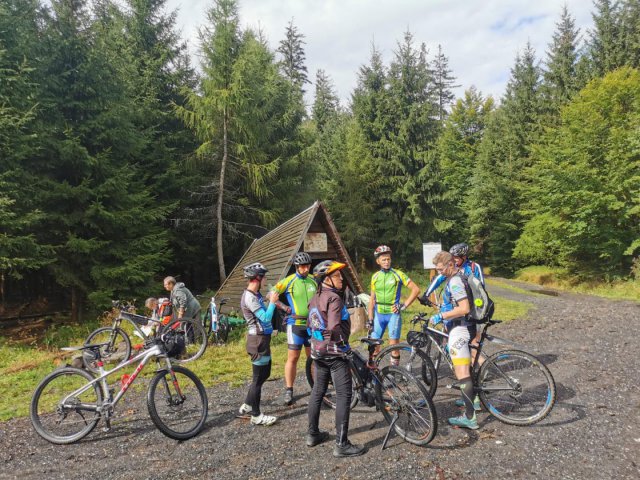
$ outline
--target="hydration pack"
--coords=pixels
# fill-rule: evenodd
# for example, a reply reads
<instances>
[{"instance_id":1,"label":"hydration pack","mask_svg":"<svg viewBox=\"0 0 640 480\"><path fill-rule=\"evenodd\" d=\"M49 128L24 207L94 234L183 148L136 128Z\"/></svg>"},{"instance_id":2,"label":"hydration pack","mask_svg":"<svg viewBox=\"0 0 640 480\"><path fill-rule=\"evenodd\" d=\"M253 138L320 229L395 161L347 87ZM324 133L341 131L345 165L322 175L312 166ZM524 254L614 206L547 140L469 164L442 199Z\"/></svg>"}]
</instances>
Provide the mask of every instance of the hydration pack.
<instances>
[{"instance_id":1,"label":"hydration pack","mask_svg":"<svg viewBox=\"0 0 640 480\"><path fill-rule=\"evenodd\" d=\"M160 320L162 325L166 325L172 320L173 316L173 307L170 299L166 298L158 298L158 305L157 310L158 320Z\"/></svg>"},{"instance_id":2,"label":"hydration pack","mask_svg":"<svg viewBox=\"0 0 640 480\"><path fill-rule=\"evenodd\" d=\"M470 311L467 316L468 320L478 323L484 323L491 319L494 312L494 303L489 296L482 282L475 276L473 274L468 277L462 272L460 276L465 287L470 306Z\"/></svg>"}]
</instances>

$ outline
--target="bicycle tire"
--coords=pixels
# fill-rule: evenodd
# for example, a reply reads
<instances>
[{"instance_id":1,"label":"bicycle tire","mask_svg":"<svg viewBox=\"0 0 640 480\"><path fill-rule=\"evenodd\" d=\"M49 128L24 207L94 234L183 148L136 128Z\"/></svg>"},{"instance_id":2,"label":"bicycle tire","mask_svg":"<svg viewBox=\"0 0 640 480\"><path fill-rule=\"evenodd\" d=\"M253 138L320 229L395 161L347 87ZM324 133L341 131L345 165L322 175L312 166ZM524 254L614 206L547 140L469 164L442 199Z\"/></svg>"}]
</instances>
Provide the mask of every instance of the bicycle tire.
<instances>
[{"instance_id":1,"label":"bicycle tire","mask_svg":"<svg viewBox=\"0 0 640 480\"><path fill-rule=\"evenodd\" d=\"M202 325L204 329L207 336L208 337L211 335L212 331L212 320L211 322L212 317L210 308L207 308L202 319Z\"/></svg>"},{"instance_id":2,"label":"bicycle tire","mask_svg":"<svg viewBox=\"0 0 640 480\"><path fill-rule=\"evenodd\" d=\"M176 330L179 334L184 336L185 343L185 347L182 352L175 356L174 360L180 364L187 363L198 359L203 355L207 347L207 336L201 323L192 319L188 319L184 320L180 320L179 324L176 328Z\"/></svg>"},{"instance_id":3,"label":"bicycle tire","mask_svg":"<svg viewBox=\"0 0 640 480\"><path fill-rule=\"evenodd\" d=\"M335 392L332 381L330 379L327 391L322 400L325 405L332 409L336 409ZM305 368L305 373L309 385L313 390L314 381L314 377L312 373L313 364L313 360L311 357L307 357ZM356 380L354 375L352 373L352 398L349 407L351 409L355 408L359 401Z\"/></svg>"},{"instance_id":4,"label":"bicycle tire","mask_svg":"<svg viewBox=\"0 0 640 480\"><path fill-rule=\"evenodd\" d=\"M175 365L172 369L175 380L168 369L160 370L152 379L149 385L147 396L147 405L150 417L156 427L167 437L177 440L187 440L197 435L203 429L208 413L208 400L205 388L199 378L192 372L186 368Z\"/></svg>"},{"instance_id":5,"label":"bicycle tire","mask_svg":"<svg viewBox=\"0 0 640 480\"><path fill-rule=\"evenodd\" d=\"M68 444L76 442L89 434L95 427L100 419L100 415L97 411L98 406L102 405L102 391L97 383L87 390L76 397L69 399L66 406L61 404L65 397L94 379L89 372L71 367L66 367L52 372L41 381L34 392L30 406L30 420L36 432L44 439L55 444ZM97 409L92 412L86 408L80 408L80 405L91 405ZM61 429L60 433L54 430Z\"/></svg>"},{"instance_id":6,"label":"bicycle tire","mask_svg":"<svg viewBox=\"0 0 640 480\"><path fill-rule=\"evenodd\" d=\"M231 329L228 319L226 315L219 315L218 324L218 330L216 335L219 343L226 343L228 339L229 333Z\"/></svg>"},{"instance_id":7,"label":"bicycle tire","mask_svg":"<svg viewBox=\"0 0 640 480\"><path fill-rule=\"evenodd\" d=\"M125 362L130 358L132 349L130 339L127 333L122 329L118 327L102 327L95 330L88 335L84 342L86 344L94 344L107 343L100 350L102 361L106 370L110 370ZM95 374L98 374L98 369L95 365L95 360L88 350L83 350L82 355L83 363L86 369Z\"/></svg>"},{"instance_id":8,"label":"bicycle tire","mask_svg":"<svg viewBox=\"0 0 640 480\"><path fill-rule=\"evenodd\" d=\"M487 410L498 419L506 424L523 426L535 424L545 418L551 412L556 400L556 388L554 379L547 367L536 357L526 352L517 350L507 350L498 352L488 357L480 368L475 382L480 399Z\"/></svg>"},{"instance_id":9,"label":"bicycle tire","mask_svg":"<svg viewBox=\"0 0 640 480\"><path fill-rule=\"evenodd\" d=\"M387 422L391 424L397 415L397 418L393 426L396 433L407 442L417 445L426 445L432 441L437 431L437 417L435 407L426 387L417 377L401 367L391 366L385 366L380 371L381 382L377 382L375 387L378 406Z\"/></svg>"},{"instance_id":10,"label":"bicycle tire","mask_svg":"<svg viewBox=\"0 0 640 480\"><path fill-rule=\"evenodd\" d=\"M398 343L400 344L390 345L381 350L376 357L376 364L380 370L386 366L392 366L390 362L394 352L399 353L399 365L415 376L424 383L431 398L435 393L438 385L437 372L429 356L421 350L417 349L406 343Z\"/></svg>"}]
</instances>

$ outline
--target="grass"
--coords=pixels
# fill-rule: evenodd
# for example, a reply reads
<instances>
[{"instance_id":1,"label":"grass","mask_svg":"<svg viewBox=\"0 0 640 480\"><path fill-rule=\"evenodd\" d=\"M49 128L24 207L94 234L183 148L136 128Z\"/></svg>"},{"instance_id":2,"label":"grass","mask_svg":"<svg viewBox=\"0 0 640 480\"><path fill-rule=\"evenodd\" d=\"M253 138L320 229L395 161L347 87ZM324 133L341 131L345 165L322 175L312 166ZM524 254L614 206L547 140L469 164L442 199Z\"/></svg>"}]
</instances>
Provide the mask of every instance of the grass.
<instances>
[{"instance_id":1,"label":"grass","mask_svg":"<svg viewBox=\"0 0 640 480\"><path fill-rule=\"evenodd\" d=\"M533 266L519 270L516 274L515 279L526 282L562 290L599 296L612 299L640 301L640 280L616 280L608 282L602 281L585 282L572 277L564 269L539 266Z\"/></svg>"},{"instance_id":2,"label":"grass","mask_svg":"<svg viewBox=\"0 0 640 480\"><path fill-rule=\"evenodd\" d=\"M493 278L484 277L486 284L496 286L503 289L511 291L515 293L531 295L531 292L526 290L509 284L503 281Z\"/></svg>"}]
</instances>

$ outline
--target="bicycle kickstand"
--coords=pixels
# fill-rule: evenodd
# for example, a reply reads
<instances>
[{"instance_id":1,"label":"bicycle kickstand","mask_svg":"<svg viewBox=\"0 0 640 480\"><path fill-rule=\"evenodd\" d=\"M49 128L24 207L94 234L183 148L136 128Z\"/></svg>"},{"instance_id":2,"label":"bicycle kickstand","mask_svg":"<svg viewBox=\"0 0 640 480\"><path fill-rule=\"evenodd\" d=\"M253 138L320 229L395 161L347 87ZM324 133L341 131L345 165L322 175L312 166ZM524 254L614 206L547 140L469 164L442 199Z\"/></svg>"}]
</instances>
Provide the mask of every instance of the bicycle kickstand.
<instances>
[{"instance_id":1,"label":"bicycle kickstand","mask_svg":"<svg viewBox=\"0 0 640 480\"><path fill-rule=\"evenodd\" d=\"M392 432L395 424L398 419L399 418L397 413L396 413L393 418L389 426L389 428L385 436L384 440L382 444L381 450L384 450Z\"/></svg>"}]
</instances>

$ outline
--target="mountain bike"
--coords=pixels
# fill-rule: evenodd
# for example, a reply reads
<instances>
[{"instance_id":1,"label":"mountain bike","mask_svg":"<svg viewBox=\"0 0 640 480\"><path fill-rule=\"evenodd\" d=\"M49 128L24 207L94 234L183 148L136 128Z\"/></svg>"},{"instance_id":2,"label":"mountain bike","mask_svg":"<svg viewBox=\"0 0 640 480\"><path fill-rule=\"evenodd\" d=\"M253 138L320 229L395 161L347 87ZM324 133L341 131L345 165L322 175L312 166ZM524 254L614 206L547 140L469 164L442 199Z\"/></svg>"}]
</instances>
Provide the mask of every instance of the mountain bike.
<instances>
[{"instance_id":1,"label":"mountain bike","mask_svg":"<svg viewBox=\"0 0 640 480\"><path fill-rule=\"evenodd\" d=\"M210 299L207 308L204 312L202 318L202 323L208 338L212 337L214 342L219 345L227 342L230 333L233 329L246 324L244 319L235 318L221 313L221 309L227 302L229 298L221 298L218 305L215 297L205 297ZM202 296L197 296L200 298L206 298Z\"/></svg>"},{"instance_id":2,"label":"mountain bike","mask_svg":"<svg viewBox=\"0 0 640 480\"><path fill-rule=\"evenodd\" d=\"M145 316L132 313L132 306L118 301L112 301L113 307L117 310L117 314L114 318L111 326L98 328L89 334L85 340L84 344L102 344L101 357L103 363L108 366L115 366L127 361L131 358L132 348L131 339L123 328L123 322L132 327L135 334L141 338L142 342L139 346L144 346L146 341L153 337L163 322ZM185 341L185 348L174 360L178 363L186 363L200 358L206 349L207 339L204 329L199 322L189 319L184 319L179 322L171 322L172 328L181 334ZM95 358L83 350L83 362L87 370L97 374L97 367L95 363ZM151 323L157 325L149 334L140 328Z\"/></svg>"},{"instance_id":3,"label":"mountain bike","mask_svg":"<svg viewBox=\"0 0 640 480\"><path fill-rule=\"evenodd\" d=\"M81 351L94 357L98 374L97 378L85 370L69 367L56 370L44 378L37 387L31 400L30 417L33 427L40 436L53 444L69 444L77 441L88 435L102 418L105 422L105 431L110 430L115 408L147 363L155 358L159 368L151 380L147 392L147 405L149 414L154 424L164 435L177 440L185 440L193 437L201 431L207 418L208 402L206 391L202 383L196 375L184 367L172 365L171 356L183 347L180 334L170 328L166 328L159 336L146 339L147 347L136 356L106 372L101 358L105 344L89 344L78 347L68 347L61 349L67 351ZM114 388L109 387L106 378L137 361L141 361L131 376L123 375L121 389L114 397Z\"/></svg>"},{"instance_id":4,"label":"mountain bike","mask_svg":"<svg viewBox=\"0 0 640 480\"><path fill-rule=\"evenodd\" d=\"M385 419L390 426L382 445L383 450L393 429L404 440L417 445L427 445L434 437L437 430L437 419L434 405L425 386L406 370L395 366L387 366L380 369L375 359L375 352L378 346L382 344L383 340L366 337L359 340L367 345L368 358L356 350L351 350L347 357L352 375L354 393L350 407L353 408L359 401L382 412ZM313 364L310 356L307 360L306 373L309 384L313 389ZM323 402L335 409L335 395L324 396Z\"/></svg>"},{"instance_id":5,"label":"mountain bike","mask_svg":"<svg viewBox=\"0 0 640 480\"><path fill-rule=\"evenodd\" d=\"M482 352L485 342L508 343L510 342L488 335L488 329L502 321L490 319L483 325L479 345L469 345L477 351L471 369L471 375L474 387L474 393L478 395L483 405L491 414L504 423L523 426L535 424L545 418L551 412L556 400L556 386L552 374L542 361L525 351L514 349L502 350L488 356ZM434 366L444 363L453 371L453 365L447 346L448 334L430 325L428 314L422 313L414 317L412 324L422 324L422 329L410 331L407 336L408 344L401 345L408 346L419 355L420 359L426 358L435 359ZM395 345L380 352L379 356L390 355L393 348L399 348Z\"/></svg>"}]
</instances>

